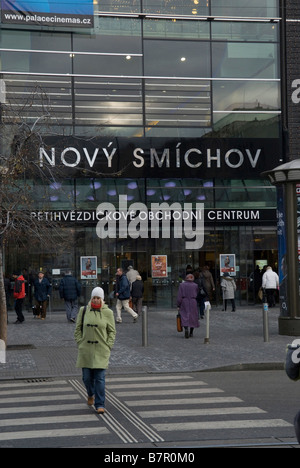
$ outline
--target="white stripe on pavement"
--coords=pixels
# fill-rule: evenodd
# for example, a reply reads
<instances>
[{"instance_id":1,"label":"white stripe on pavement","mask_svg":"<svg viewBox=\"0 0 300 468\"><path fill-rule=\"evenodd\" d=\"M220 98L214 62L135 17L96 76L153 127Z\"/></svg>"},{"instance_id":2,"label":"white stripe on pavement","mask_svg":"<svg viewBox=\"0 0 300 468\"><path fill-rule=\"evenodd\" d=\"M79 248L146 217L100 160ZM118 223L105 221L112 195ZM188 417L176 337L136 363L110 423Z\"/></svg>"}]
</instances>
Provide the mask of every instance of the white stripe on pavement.
<instances>
[{"instance_id":1,"label":"white stripe on pavement","mask_svg":"<svg viewBox=\"0 0 300 468\"><path fill-rule=\"evenodd\" d=\"M131 389L136 388L141 389L145 388L149 388L150 385L151 387L152 388L157 387L161 388L166 387L177 387L196 386L200 386L207 385L207 383L200 381L184 382L180 381L182 382L170 382L142 383L128 384L126 383L113 385L109 384L109 386L108 386L110 390L115 390L123 388Z\"/></svg>"},{"instance_id":2,"label":"white stripe on pavement","mask_svg":"<svg viewBox=\"0 0 300 468\"><path fill-rule=\"evenodd\" d=\"M0 420L0 427L19 426L23 426L35 424L57 424L70 423L85 422L83 423L90 422L94 422L99 423L99 420L95 413L88 415L69 415L59 416L41 417L25 418L12 419Z\"/></svg>"},{"instance_id":3,"label":"white stripe on pavement","mask_svg":"<svg viewBox=\"0 0 300 468\"><path fill-rule=\"evenodd\" d=\"M184 375L170 375L164 376L159 375L155 376L146 376L124 377L114 377L108 376L106 380L108 384L112 382L125 382L132 381L134 382L151 381L178 380L183 381L184 379L187 380L192 380L193 378L192 376ZM208 384L204 383L202 383L206 385Z\"/></svg>"},{"instance_id":4,"label":"white stripe on pavement","mask_svg":"<svg viewBox=\"0 0 300 468\"><path fill-rule=\"evenodd\" d=\"M137 413L144 418L174 417L195 416L206 416L221 415L244 414L259 414L267 412L257 407L231 407L227 408L201 408L189 409L163 410L159 410L141 411Z\"/></svg>"},{"instance_id":5,"label":"white stripe on pavement","mask_svg":"<svg viewBox=\"0 0 300 468\"><path fill-rule=\"evenodd\" d=\"M186 422L172 423L152 424L156 429L156 430L164 432L169 431L197 430L202 430L233 429L256 428L279 427L291 427L291 424L281 419L267 419L263 420L244 420L222 421L215 421L193 422Z\"/></svg>"},{"instance_id":6,"label":"white stripe on pavement","mask_svg":"<svg viewBox=\"0 0 300 468\"><path fill-rule=\"evenodd\" d=\"M51 394L59 392L74 391L73 388L71 388L67 386L64 387L60 387L44 388L37 388L37 387L33 390L32 388L24 388L16 390L0 390L0 398L1 396L10 395L17 395L32 394L34 390L38 394L51 392Z\"/></svg>"},{"instance_id":7,"label":"white stripe on pavement","mask_svg":"<svg viewBox=\"0 0 300 468\"><path fill-rule=\"evenodd\" d=\"M198 398L168 399L164 399L162 398L158 400L137 400L133 401L127 400L125 403L129 406L133 407L142 406L142 407L149 406L173 405L194 404L201 404L224 403L240 403L243 401L236 397L208 397L204 398Z\"/></svg>"},{"instance_id":8,"label":"white stripe on pavement","mask_svg":"<svg viewBox=\"0 0 300 468\"><path fill-rule=\"evenodd\" d=\"M52 430L42 430L30 431L10 432L0 433L0 441L12 440L31 439L44 438L42 439L48 438L69 437L97 435L97 436L110 433L106 428L102 427L94 427L92 428L76 428L58 429L56 428Z\"/></svg>"},{"instance_id":9,"label":"white stripe on pavement","mask_svg":"<svg viewBox=\"0 0 300 468\"><path fill-rule=\"evenodd\" d=\"M13 414L18 413L16 414L27 413L49 412L60 411L76 411L84 409L84 405L81 401L81 403L64 403L62 410L56 403L55 405L35 406L28 406L24 407L20 406L8 407L4 407L0 408L0 415L9 414Z\"/></svg>"},{"instance_id":10,"label":"white stripe on pavement","mask_svg":"<svg viewBox=\"0 0 300 468\"><path fill-rule=\"evenodd\" d=\"M64 380L59 380L57 381L43 381L27 382L29 381L17 382L7 383L1 382L0 385L1 389L4 388L16 388L20 387L25 388L23 387L30 388L28 387L35 388L36 388L40 386L46 386L50 387L58 385L67 385L67 382Z\"/></svg>"},{"instance_id":11,"label":"white stripe on pavement","mask_svg":"<svg viewBox=\"0 0 300 468\"><path fill-rule=\"evenodd\" d=\"M81 400L81 399L78 394L64 394L60 395L46 395L42 396L36 395L29 397L24 397L20 396L11 398L4 398L6 399L2 402L6 404L14 403L18 404L23 403L44 401L55 401L58 403L63 400Z\"/></svg>"},{"instance_id":12,"label":"white stripe on pavement","mask_svg":"<svg viewBox=\"0 0 300 468\"><path fill-rule=\"evenodd\" d=\"M144 390L138 394L145 396L153 396L174 395L182 395L183 391L182 389L172 389L170 390L164 389L160 390ZM184 394L203 394L210 393L208 394L215 393L224 393L224 391L220 389L216 388L203 388L199 389L199 388L194 389L184 388ZM137 393L136 391L118 391L113 393L119 397L132 397L132 396L136 397Z\"/></svg>"}]
</instances>

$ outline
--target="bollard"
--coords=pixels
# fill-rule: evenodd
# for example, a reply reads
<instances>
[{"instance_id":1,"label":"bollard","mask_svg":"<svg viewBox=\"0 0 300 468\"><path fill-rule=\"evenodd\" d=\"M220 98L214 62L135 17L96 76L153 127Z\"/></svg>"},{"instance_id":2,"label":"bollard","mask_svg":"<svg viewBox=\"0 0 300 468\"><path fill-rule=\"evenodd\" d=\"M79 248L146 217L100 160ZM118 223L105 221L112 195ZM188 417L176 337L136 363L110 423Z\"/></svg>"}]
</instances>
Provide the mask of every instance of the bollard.
<instances>
[{"instance_id":1,"label":"bollard","mask_svg":"<svg viewBox=\"0 0 300 468\"><path fill-rule=\"evenodd\" d=\"M209 330L210 322L209 324L210 316L210 311L211 307L209 302L207 303L206 304L205 310L206 316L206 337L204 339L204 343L207 344L209 343Z\"/></svg>"},{"instance_id":2,"label":"bollard","mask_svg":"<svg viewBox=\"0 0 300 468\"><path fill-rule=\"evenodd\" d=\"M143 306L142 309L142 345L143 347L147 347L148 345L148 319L147 314L148 310L147 306Z\"/></svg>"},{"instance_id":3,"label":"bollard","mask_svg":"<svg viewBox=\"0 0 300 468\"><path fill-rule=\"evenodd\" d=\"M264 290L263 299L263 332L264 342L269 342L269 335L268 316L268 304L265 292Z\"/></svg>"}]
</instances>

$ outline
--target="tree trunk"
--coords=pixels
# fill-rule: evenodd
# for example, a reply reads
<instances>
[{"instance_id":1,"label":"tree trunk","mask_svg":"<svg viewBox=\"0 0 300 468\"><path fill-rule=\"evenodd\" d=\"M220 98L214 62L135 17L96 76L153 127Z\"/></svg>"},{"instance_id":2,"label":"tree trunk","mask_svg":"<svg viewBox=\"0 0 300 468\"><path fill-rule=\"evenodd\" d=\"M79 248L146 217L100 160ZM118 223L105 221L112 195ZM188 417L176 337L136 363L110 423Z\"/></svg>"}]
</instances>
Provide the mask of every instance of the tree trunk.
<instances>
[{"instance_id":1,"label":"tree trunk","mask_svg":"<svg viewBox=\"0 0 300 468\"><path fill-rule=\"evenodd\" d=\"M4 284L3 269L3 257L2 242L0 242L0 340L1 340L5 343L5 347L6 347L7 339L7 312L6 297ZM0 350L1 348L1 342L0 344Z\"/></svg>"}]
</instances>

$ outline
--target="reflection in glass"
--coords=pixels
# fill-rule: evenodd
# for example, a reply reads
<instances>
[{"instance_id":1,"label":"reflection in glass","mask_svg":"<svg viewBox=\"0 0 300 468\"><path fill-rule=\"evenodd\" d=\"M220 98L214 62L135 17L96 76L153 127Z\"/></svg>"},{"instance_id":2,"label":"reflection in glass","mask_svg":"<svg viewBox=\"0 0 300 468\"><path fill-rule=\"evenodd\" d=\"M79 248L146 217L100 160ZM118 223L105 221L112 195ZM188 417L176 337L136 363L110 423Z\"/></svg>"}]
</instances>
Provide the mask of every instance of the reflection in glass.
<instances>
[{"instance_id":1,"label":"reflection in glass","mask_svg":"<svg viewBox=\"0 0 300 468\"><path fill-rule=\"evenodd\" d=\"M212 43L212 76L223 78L240 78L279 79L280 73L278 59L278 45L269 43L265 44L231 43L224 42L222 43Z\"/></svg>"}]
</instances>

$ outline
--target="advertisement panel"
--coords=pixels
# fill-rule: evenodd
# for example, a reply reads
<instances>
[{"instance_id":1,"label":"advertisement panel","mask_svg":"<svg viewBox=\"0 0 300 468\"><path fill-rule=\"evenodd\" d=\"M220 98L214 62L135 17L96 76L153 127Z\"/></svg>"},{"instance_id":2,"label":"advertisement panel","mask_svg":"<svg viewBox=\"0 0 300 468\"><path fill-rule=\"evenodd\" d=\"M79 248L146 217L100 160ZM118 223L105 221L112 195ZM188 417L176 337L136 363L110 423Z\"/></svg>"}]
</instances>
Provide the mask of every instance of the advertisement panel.
<instances>
[{"instance_id":1,"label":"advertisement panel","mask_svg":"<svg viewBox=\"0 0 300 468\"><path fill-rule=\"evenodd\" d=\"M81 255L80 260L81 279L97 279L97 257L95 256L82 256Z\"/></svg>"},{"instance_id":2,"label":"advertisement panel","mask_svg":"<svg viewBox=\"0 0 300 468\"><path fill-rule=\"evenodd\" d=\"M225 272L230 274L228 275L232 276L236 276L236 265L235 254L220 254L220 276L223 276Z\"/></svg>"},{"instance_id":3,"label":"advertisement panel","mask_svg":"<svg viewBox=\"0 0 300 468\"><path fill-rule=\"evenodd\" d=\"M47 26L80 27L90 28L94 26L93 5L93 0L64 0L62 3L57 0L38 1L26 0L13 1L7 0L1 0L1 19L2 23Z\"/></svg>"},{"instance_id":4,"label":"advertisement panel","mask_svg":"<svg viewBox=\"0 0 300 468\"><path fill-rule=\"evenodd\" d=\"M153 255L151 256L152 270L152 278L165 278L168 276L167 271L167 255Z\"/></svg>"}]
</instances>

